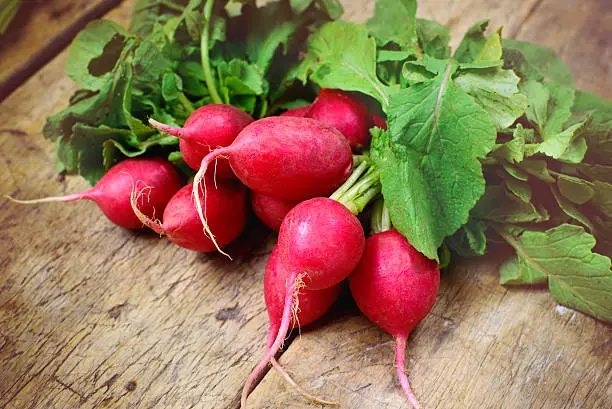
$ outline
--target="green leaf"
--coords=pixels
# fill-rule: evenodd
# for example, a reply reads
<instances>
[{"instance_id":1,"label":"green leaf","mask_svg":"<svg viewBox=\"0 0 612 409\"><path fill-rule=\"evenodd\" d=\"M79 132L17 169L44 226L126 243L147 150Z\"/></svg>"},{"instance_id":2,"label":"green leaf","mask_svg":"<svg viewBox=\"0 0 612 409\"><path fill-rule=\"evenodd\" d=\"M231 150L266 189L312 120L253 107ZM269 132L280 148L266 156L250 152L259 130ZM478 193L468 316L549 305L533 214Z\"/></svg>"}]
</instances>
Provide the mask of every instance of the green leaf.
<instances>
[{"instance_id":1,"label":"green leaf","mask_svg":"<svg viewBox=\"0 0 612 409\"><path fill-rule=\"evenodd\" d=\"M474 98L478 104L484 108L494 121L497 129L501 130L513 124L516 120L524 114L528 106L528 102L527 97L519 92L518 85L519 79L512 70L494 69L486 69L484 70L469 70L460 74L455 78L455 82L466 92Z\"/></svg>"},{"instance_id":2,"label":"green leaf","mask_svg":"<svg viewBox=\"0 0 612 409\"><path fill-rule=\"evenodd\" d=\"M366 26L372 35L376 38L378 45L382 47L391 42L396 44L403 50L411 50L416 53L420 53L416 28L416 18L417 0L377 0L375 7L374 16L366 22Z\"/></svg>"},{"instance_id":3,"label":"green leaf","mask_svg":"<svg viewBox=\"0 0 612 409\"><path fill-rule=\"evenodd\" d=\"M533 130L524 128L519 123L513 131L513 136L511 140L504 143L495 145L490 155L497 158L502 159L510 163L519 163L524 159L525 141L531 139L533 136Z\"/></svg>"},{"instance_id":4,"label":"green leaf","mask_svg":"<svg viewBox=\"0 0 612 409\"><path fill-rule=\"evenodd\" d=\"M585 313L607 322L612 322L612 275L610 259L600 254L592 252L596 240L581 227L564 224L546 231L526 231L517 236L502 231L501 233L505 240L515 249L517 254L503 265L500 270L500 279L502 284L523 284L548 282L551 294L561 304Z\"/></svg>"},{"instance_id":5,"label":"green leaf","mask_svg":"<svg viewBox=\"0 0 612 409\"><path fill-rule=\"evenodd\" d=\"M476 62L485 61L497 61L501 60L502 56L501 36L499 31L486 38L487 39L474 61Z\"/></svg>"},{"instance_id":6,"label":"green leaf","mask_svg":"<svg viewBox=\"0 0 612 409\"><path fill-rule=\"evenodd\" d=\"M322 10L333 20L339 19L343 15L344 11L342 4L337 0L316 0L317 3Z\"/></svg>"},{"instance_id":7,"label":"green leaf","mask_svg":"<svg viewBox=\"0 0 612 409\"><path fill-rule=\"evenodd\" d=\"M575 204L581 205L591 200L595 195L595 190L592 183L582 179L568 175L560 174L557 180L557 185L561 194Z\"/></svg>"},{"instance_id":8,"label":"green leaf","mask_svg":"<svg viewBox=\"0 0 612 409\"><path fill-rule=\"evenodd\" d=\"M585 161L603 165L612 166L612 101L607 101L593 94L581 91L577 91L572 109L574 116L583 117L587 115L591 117L592 121L585 133L587 140L588 150L585 157Z\"/></svg>"},{"instance_id":9,"label":"green leaf","mask_svg":"<svg viewBox=\"0 0 612 409\"><path fill-rule=\"evenodd\" d=\"M313 2L313 0L289 0L289 2L291 6L291 8L295 14L300 14L306 10Z\"/></svg>"},{"instance_id":10,"label":"green leaf","mask_svg":"<svg viewBox=\"0 0 612 409\"><path fill-rule=\"evenodd\" d=\"M312 72L310 79L323 88L334 88L365 93L375 98L386 108L389 104L390 89L379 81L376 75L376 44L374 39L369 37L366 28L355 23L332 22L326 24L315 34L311 37L309 45L309 56L303 63L306 70Z\"/></svg>"},{"instance_id":11,"label":"green leaf","mask_svg":"<svg viewBox=\"0 0 612 409\"><path fill-rule=\"evenodd\" d=\"M121 56L128 41L129 35L122 27L112 21L102 20L93 20L75 38L69 49L69 53L66 63L66 72L69 77L86 89L94 91L101 89L113 74L113 70L121 63Z\"/></svg>"},{"instance_id":12,"label":"green leaf","mask_svg":"<svg viewBox=\"0 0 612 409\"><path fill-rule=\"evenodd\" d=\"M489 22L488 20L481 20L469 28L455 52L454 57L460 63L472 62L476 60L481 50L486 42L486 37L484 34Z\"/></svg>"},{"instance_id":13,"label":"green leaf","mask_svg":"<svg viewBox=\"0 0 612 409\"><path fill-rule=\"evenodd\" d=\"M578 209L578 207L561 195L558 191L554 186L550 185L552 194L560 208L565 214L571 218L584 226L589 229L592 233L594 229L593 225L586 215Z\"/></svg>"},{"instance_id":14,"label":"green leaf","mask_svg":"<svg viewBox=\"0 0 612 409\"><path fill-rule=\"evenodd\" d=\"M388 115L390 134L381 133L372 141L372 156L381 173L382 191L395 227L406 236L413 246L430 258L436 258L438 249L445 237L452 234L468 220L470 210L483 193L485 183L479 158L485 157L492 147L496 136L495 128L486 112L450 80L454 66L449 64L447 71L433 80L404 89L393 95Z\"/></svg>"},{"instance_id":15,"label":"green leaf","mask_svg":"<svg viewBox=\"0 0 612 409\"><path fill-rule=\"evenodd\" d=\"M404 61L414 54L410 52L404 51L399 51L379 49L377 52L377 62L389 62Z\"/></svg>"},{"instance_id":16,"label":"green leaf","mask_svg":"<svg viewBox=\"0 0 612 409\"><path fill-rule=\"evenodd\" d=\"M287 2L273 2L257 9L250 16L247 24L252 27L246 39L246 50L249 60L260 68L262 72L266 73L269 68L275 54L279 48L286 48L290 38L298 29L303 23L305 17L301 15L295 16Z\"/></svg>"},{"instance_id":17,"label":"green leaf","mask_svg":"<svg viewBox=\"0 0 612 409\"><path fill-rule=\"evenodd\" d=\"M162 84L162 96L166 102L172 102L177 101L182 91L182 81L181 77L176 74L172 72L168 72L163 75Z\"/></svg>"},{"instance_id":18,"label":"green leaf","mask_svg":"<svg viewBox=\"0 0 612 409\"><path fill-rule=\"evenodd\" d=\"M521 169L530 174L547 183L553 183L557 180L549 173L547 166L547 162L543 160L533 159L525 159L518 165Z\"/></svg>"},{"instance_id":19,"label":"green leaf","mask_svg":"<svg viewBox=\"0 0 612 409\"><path fill-rule=\"evenodd\" d=\"M581 173L587 176L592 179L596 179L603 182L612 183L612 166L585 163L581 163L578 167Z\"/></svg>"},{"instance_id":20,"label":"green leaf","mask_svg":"<svg viewBox=\"0 0 612 409\"><path fill-rule=\"evenodd\" d=\"M593 201L607 217L612 218L612 184L596 180L593 183L593 187L595 192L594 196Z\"/></svg>"},{"instance_id":21,"label":"green leaf","mask_svg":"<svg viewBox=\"0 0 612 409\"><path fill-rule=\"evenodd\" d=\"M450 39L449 31L447 27L431 20L417 18L416 21L416 29L419 41L419 45L424 54L425 54L438 59L448 59L451 55L451 49L449 45Z\"/></svg>"},{"instance_id":22,"label":"green leaf","mask_svg":"<svg viewBox=\"0 0 612 409\"><path fill-rule=\"evenodd\" d=\"M544 84L534 81L527 81L523 87L529 98L529 107L526 112L527 118L535 125L542 140L540 144L534 147L536 152L570 163L577 163L581 162L587 150L586 142L580 137L589 129L591 121L590 117L585 118L564 128L571 116L571 108L574 101L575 90L554 84Z\"/></svg>"},{"instance_id":23,"label":"green leaf","mask_svg":"<svg viewBox=\"0 0 612 409\"><path fill-rule=\"evenodd\" d=\"M156 44L148 40L144 40L136 50L135 50L133 63L135 78L137 80L147 84L153 83L154 84L158 83L162 75L173 68L173 62L163 54Z\"/></svg>"},{"instance_id":24,"label":"green leaf","mask_svg":"<svg viewBox=\"0 0 612 409\"><path fill-rule=\"evenodd\" d=\"M591 119L587 119L579 123L575 124L556 134L543 136L544 140L539 146L538 151L559 160L570 163L580 163L583 159L586 153L587 149L586 141L582 136L588 128Z\"/></svg>"},{"instance_id":25,"label":"green leaf","mask_svg":"<svg viewBox=\"0 0 612 409\"><path fill-rule=\"evenodd\" d=\"M474 219L470 219L469 222L462 226L461 229L447 239L445 243L461 257L470 257L476 255L484 255L486 251L486 237L485 232L487 227L485 223L479 220Z\"/></svg>"},{"instance_id":26,"label":"green leaf","mask_svg":"<svg viewBox=\"0 0 612 409\"><path fill-rule=\"evenodd\" d=\"M503 48L503 59L505 63L505 68L514 70L522 78L529 80L542 81L549 82L569 88L575 88L571 73L567 67L558 57L555 51L546 47L526 42L509 39L502 40Z\"/></svg>"},{"instance_id":27,"label":"green leaf","mask_svg":"<svg viewBox=\"0 0 612 409\"><path fill-rule=\"evenodd\" d=\"M545 209L536 207L533 203L525 201L516 195L508 191L504 186L498 185L487 185L485 192L472 211L474 217L484 220L500 223L535 223L545 221L549 219L549 215Z\"/></svg>"},{"instance_id":28,"label":"green leaf","mask_svg":"<svg viewBox=\"0 0 612 409\"><path fill-rule=\"evenodd\" d=\"M501 178L504 182L506 189L520 199L525 202L530 202L532 198L532 192L531 185L525 181L519 180L514 177L506 172L502 170L498 170L497 173Z\"/></svg>"},{"instance_id":29,"label":"green leaf","mask_svg":"<svg viewBox=\"0 0 612 409\"><path fill-rule=\"evenodd\" d=\"M218 70L220 81L220 89L222 93L228 96L228 104L230 96L241 95L262 95L267 89L267 84L259 68L243 60L234 59L228 63L223 62L218 66Z\"/></svg>"},{"instance_id":30,"label":"green leaf","mask_svg":"<svg viewBox=\"0 0 612 409\"><path fill-rule=\"evenodd\" d=\"M68 142L70 146L69 150L63 151L67 154L73 155L71 159L58 157L64 163L72 163L74 168L66 168L68 172L80 174L93 185L102 177L108 168L118 161L116 156L110 157L103 155L104 148L104 144L107 140L112 139L124 140L129 138L129 131L101 126L97 127L77 123L73 128L73 133L72 137Z\"/></svg>"}]
</instances>

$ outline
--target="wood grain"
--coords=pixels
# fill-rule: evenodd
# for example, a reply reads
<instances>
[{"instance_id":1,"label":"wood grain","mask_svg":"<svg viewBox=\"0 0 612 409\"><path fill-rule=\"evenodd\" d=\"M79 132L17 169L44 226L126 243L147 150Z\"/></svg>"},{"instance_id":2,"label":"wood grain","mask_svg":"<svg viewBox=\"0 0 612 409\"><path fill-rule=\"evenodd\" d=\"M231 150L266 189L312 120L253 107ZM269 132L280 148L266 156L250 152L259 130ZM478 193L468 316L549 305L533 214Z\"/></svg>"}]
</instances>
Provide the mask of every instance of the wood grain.
<instances>
[{"instance_id":1,"label":"wood grain","mask_svg":"<svg viewBox=\"0 0 612 409\"><path fill-rule=\"evenodd\" d=\"M17 14L6 32L0 36L0 102L2 100L59 53L90 20L100 17L119 4L123 0L25 0Z\"/></svg>"},{"instance_id":2,"label":"wood grain","mask_svg":"<svg viewBox=\"0 0 612 409\"><path fill-rule=\"evenodd\" d=\"M20 206L7 201L4 194L30 198L79 191L87 187L87 183L77 176L58 181L53 168L53 147L40 133L44 118L64 107L76 86L64 73L65 51L0 105L0 210L0 408L150 408L234 408L242 383L259 357L258 353L268 325L263 300L262 276L269 246L258 244L259 251L247 259L240 257L231 262L220 256L208 256L181 249L154 235L124 230L110 224L92 202L30 206ZM112 19L125 25L134 1L129 1L110 15ZM256 229L250 241L266 242Z\"/></svg>"},{"instance_id":3,"label":"wood grain","mask_svg":"<svg viewBox=\"0 0 612 409\"><path fill-rule=\"evenodd\" d=\"M126 231L111 225L91 202L20 207L1 198L0 203L0 408L178 408L238 408L238 398L244 379L262 355L268 322L263 301L262 276L272 238L256 229L233 254L246 254L255 242L255 253L228 261L222 257L194 254L148 233ZM440 297L431 315L415 331L409 340L407 368L415 391L427 408L612 408L612 329L604 324L557 306L545 290L500 288L496 271L497 254L481 260L465 261L443 275ZM344 408L408 408L394 377L392 339L359 315L347 296L333 314L314 327L306 329L288 347L280 360L301 383L316 394L341 400ZM605 49L591 43L609 40L609 7L602 1L590 0L572 17L560 15L566 2L522 0L502 2L427 0L418 13L451 25L455 45L465 29L480 17L491 16L493 26L506 22L506 33L513 32L520 38L543 42L571 58L579 53L588 69L576 71L576 80L605 96L612 92ZM77 177L57 178L53 168L53 146L40 135L44 117L63 108L76 85L64 75L65 50L0 105L0 193L26 198L63 194L87 188L86 182ZM314 407L285 386L276 373L268 372L249 400L251 408L305 408ZM373 10L373 1L345 1L348 17L363 22ZM128 0L109 17L125 25L135 0ZM542 27L542 32L530 32L533 22Z\"/></svg>"}]
</instances>

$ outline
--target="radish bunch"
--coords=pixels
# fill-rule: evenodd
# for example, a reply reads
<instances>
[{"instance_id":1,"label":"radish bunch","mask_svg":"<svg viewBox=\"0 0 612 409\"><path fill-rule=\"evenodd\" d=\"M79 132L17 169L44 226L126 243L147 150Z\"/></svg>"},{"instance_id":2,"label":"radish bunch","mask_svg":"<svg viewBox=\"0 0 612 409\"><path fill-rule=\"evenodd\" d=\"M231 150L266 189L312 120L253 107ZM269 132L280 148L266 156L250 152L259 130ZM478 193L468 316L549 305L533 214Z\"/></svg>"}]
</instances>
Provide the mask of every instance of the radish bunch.
<instances>
[{"instance_id":1,"label":"radish bunch","mask_svg":"<svg viewBox=\"0 0 612 409\"><path fill-rule=\"evenodd\" d=\"M288 381L305 396L320 404L333 404L310 395L296 384L274 358L290 330L316 321L330 309L341 292L341 283L348 278L350 290L361 311L373 322L395 337L397 373L406 396L415 408L419 407L404 372L406 343L409 333L427 314L435 301L439 286L439 265L417 252L400 233L393 229L381 200L375 203L373 215L387 215L372 225L376 233L367 239L357 215L379 196L381 188L378 171L366 155L354 156L352 152L368 149L371 127L387 128L384 120L370 113L362 102L347 92L323 89L312 104L256 121L235 107L219 104L207 105L194 111L182 128L165 125L151 118L149 122L159 130L179 138L179 148L186 163L197 172L192 182L182 186L181 178L169 162L160 158L128 159L112 167L96 186L82 193L24 202L33 203L87 199L95 201L110 220L120 226L130 228L147 227L181 247L198 252L220 251L238 237L247 225L250 209L270 228L278 231L278 241L267 263L264 281L264 295L270 322L264 357L248 377L242 392L241 404L244 409L252 384L269 363Z\"/></svg>"}]
</instances>

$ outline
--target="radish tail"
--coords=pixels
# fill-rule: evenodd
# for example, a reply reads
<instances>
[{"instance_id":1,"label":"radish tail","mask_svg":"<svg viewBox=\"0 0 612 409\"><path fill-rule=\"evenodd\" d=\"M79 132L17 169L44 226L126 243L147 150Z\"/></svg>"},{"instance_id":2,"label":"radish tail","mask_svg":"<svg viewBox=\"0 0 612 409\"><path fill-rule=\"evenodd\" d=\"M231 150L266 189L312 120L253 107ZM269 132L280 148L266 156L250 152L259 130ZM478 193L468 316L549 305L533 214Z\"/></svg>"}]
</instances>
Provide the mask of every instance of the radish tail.
<instances>
[{"instance_id":1,"label":"radish tail","mask_svg":"<svg viewBox=\"0 0 612 409\"><path fill-rule=\"evenodd\" d=\"M203 184L203 189L204 203L206 200L206 183L202 183L206 172L209 166L216 158L220 157L229 152L228 148L220 148L206 155L202 161L200 168L196 174L193 181L193 189L192 194L195 201L195 206L204 230L205 235L209 237L219 252L231 259L231 257L220 248L214 236L207 223L207 220L205 214L206 210L202 205L200 198L200 184Z\"/></svg>"},{"instance_id":2,"label":"radish tail","mask_svg":"<svg viewBox=\"0 0 612 409\"><path fill-rule=\"evenodd\" d=\"M141 189L142 190L137 191L135 186L133 186L130 198L130 203L133 210L135 214L141 222L155 232L160 235L164 235L163 225L160 221L156 219L152 219L142 213L138 207L138 202L141 197L149 193L152 187L146 186Z\"/></svg>"},{"instance_id":3,"label":"radish tail","mask_svg":"<svg viewBox=\"0 0 612 409\"><path fill-rule=\"evenodd\" d=\"M311 401L318 404L323 405L337 406L340 402L332 401L327 401L310 394L294 381L291 377L278 362L273 356L270 361L272 365L279 373L283 377L287 383L296 389L302 396ZM267 345L266 352L268 352L275 339L278 328L272 327L271 325L268 335Z\"/></svg>"},{"instance_id":4,"label":"radish tail","mask_svg":"<svg viewBox=\"0 0 612 409\"><path fill-rule=\"evenodd\" d=\"M404 392L414 409L420 409L420 406L416 398L411 389L405 370L405 357L406 337L396 337L396 366L397 374L399 378L401 386Z\"/></svg>"},{"instance_id":5,"label":"radish tail","mask_svg":"<svg viewBox=\"0 0 612 409\"><path fill-rule=\"evenodd\" d=\"M267 350L265 357L255 368L248 377L243 389L241 399L241 409L246 409L247 407L246 402L252 385L260 374L279 350L289 330L292 316L292 306L296 288L297 273L293 273L289 279L286 292L282 317L278 333L274 341Z\"/></svg>"},{"instance_id":6,"label":"radish tail","mask_svg":"<svg viewBox=\"0 0 612 409\"><path fill-rule=\"evenodd\" d=\"M53 202L68 202L81 200L86 199L91 200L95 200L95 187L82 192L64 196L50 197L43 198L39 199L27 200L19 200L8 195L4 196L15 203L24 204L35 204Z\"/></svg>"},{"instance_id":7,"label":"radish tail","mask_svg":"<svg viewBox=\"0 0 612 409\"><path fill-rule=\"evenodd\" d=\"M181 138L186 136L183 128L171 126L163 123L159 122L152 118L149 118L149 124L159 130L173 136Z\"/></svg>"},{"instance_id":8,"label":"radish tail","mask_svg":"<svg viewBox=\"0 0 612 409\"><path fill-rule=\"evenodd\" d=\"M340 403L336 401L330 401L324 400L313 395L304 390L301 386L297 384L285 370L279 364L274 357L270 361L272 365L281 375L285 380L288 383L293 387L305 398L317 404L323 405L338 406Z\"/></svg>"}]
</instances>

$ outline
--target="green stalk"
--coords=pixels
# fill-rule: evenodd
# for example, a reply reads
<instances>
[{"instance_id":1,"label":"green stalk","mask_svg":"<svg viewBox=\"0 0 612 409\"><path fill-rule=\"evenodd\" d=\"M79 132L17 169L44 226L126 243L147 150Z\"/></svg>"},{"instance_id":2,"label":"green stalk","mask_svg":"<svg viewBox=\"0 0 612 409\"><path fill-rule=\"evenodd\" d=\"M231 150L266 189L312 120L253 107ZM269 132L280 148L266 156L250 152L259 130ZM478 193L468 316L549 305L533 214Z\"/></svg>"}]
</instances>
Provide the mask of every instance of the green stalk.
<instances>
[{"instance_id":1,"label":"green stalk","mask_svg":"<svg viewBox=\"0 0 612 409\"><path fill-rule=\"evenodd\" d=\"M352 173L342 186L341 186L329 197L334 200L337 200L344 194L356 183L360 176L366 172L369 166L365 161L361 161L355 168L355 158L354 160L354 165Z\"/></svg>"},{"instance_id":2,"label":"green stalk","mask_svg":"<svg viewBox=\"0 0 612 409\"><path fill-rule=\"evenodd\" d=\"M351 174L344 184L333 193L330 198L339 202L346 206L352 213L356 215L362 212L365 207L375 198L380 194L381 190L380 175L378 170L366 155L354 156L354 163L358 165L354 167Z\"/></svg>"},{"instance_id":3,"label":"green stalk","mask_svg":"<svg viewBox=\"0 0 612 409\"><path fill-rule=\"evenodd\" d=\"M384 204L384 198L379 198L374 204L372 209L371 222L371 233L372 235L390 230L392 229L392 224L389 213L388 209Z\"/></svg>"},{"instance_id":4,"label":"green stalk","mask_svg":"<svg viewBox=\"0 0 612 409\"><path fill-rule=\"evenodd\" d=\"M203 14L201 41L200 45L201 47L201 61L204 73L205 81L209 91L213 103L222 104L223 102L218 93L213 76L209 58L209 47L208 49L209 41L210 21L212 14L212 9L214 4L214 0L207 0L204 7Z\"/></svg>"},{"instance_id":5,"label":"green stalk","mask_svg":"<svg viewBox=\"0 0 612 409\"><path fill-rule=\"evenodd\" d=\"M189 114L193 113L195 110L195 108L191 102L185 95L184 93L180 93L178 99L182 106L188 113Z\"/></svg>"},{"instance_id":6,"label":"green stalk","mask_svg":"<svg viewBox=\"0 0 612 409\"><path fill-rule=\"evenodd\" d=\"M356 183L347 191L336 200L346 206L352 213L356 215L362 212L365 207L381 192L380 175L378 170L371 167L360 180Z\"/></svg>"}]
</instances>

